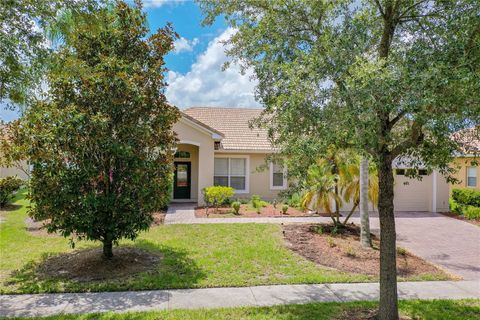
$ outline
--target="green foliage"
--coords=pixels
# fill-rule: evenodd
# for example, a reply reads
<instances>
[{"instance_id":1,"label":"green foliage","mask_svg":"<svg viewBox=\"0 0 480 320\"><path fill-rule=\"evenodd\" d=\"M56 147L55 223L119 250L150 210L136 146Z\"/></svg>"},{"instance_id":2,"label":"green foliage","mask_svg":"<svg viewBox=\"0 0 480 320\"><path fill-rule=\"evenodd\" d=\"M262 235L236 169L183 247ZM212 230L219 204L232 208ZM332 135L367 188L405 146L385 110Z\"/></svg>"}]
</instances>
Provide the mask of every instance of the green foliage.
<instances>
[{"instance_id":1,"label":"green foliage","mask_svg":"<svg viewBox=\"0 0 480 320\"><path fill-rule=\"evenodd\" d=\"M460 215L462 214L461 206L452 198L449 198L449 207L450 211L456 213Z\"/></svg>"},{"instance_id":2,"label":"green foliage","mask_svg":"<svg viewBox=\"0 0 480 320\"><path fill-rule=\"evenodd\" d=\"M231 205L231 206L233 209L235 214L237 215L239 214L240 206L241 208L241 203L237 201L234 201Z\"/></svg>"},{"instance_id":3,"label":"green foliage","mask_svg":"<svg viewBox=\"0 0 480 320\"><path fill-rule=\"evenodd\" d=\"M5 0L0 2L0 97L0 102L25 104L27 100L33 98L35 89L40 89L40 83L51 53L51 49L45 45L46 40L44 30L54 23L55 18L58 13L67 10L79 9L87 3L93 5L95 1L82 0L78 1L68 0Z\"/></svg>"},{"instance_id":4,"label":"green foliage","mask_svg":"<svg viewBox=\"0 0 480 320\"><path fill-rule=\"evenodd\" d=\"M263 201L259 195L252 195L250 201L250 202L252 206L256 211L259 215L261 213L261 209L267 206L268 204L267 202Z\"/></svg>"},{"instance_id":5,"label":"green foliage","mask_svg":"<svg viewBox=\"0 0 480 320\"><path fill-rule=\"evenodd\" d=\"M175 136L171 128L179 117L178 109L167 103L163 93L165 88L165 66L164 57L172 48L176 35L169 25L149 36L145 15L139 8L130 6L121 0L111 6L74 15L71 31L64 35L59 51L53 58L53 65L48 74L49 95L31 105L15 130L14 141L26 154L33 166L29 197L35 204L29 213L37 220L51 219L47 226L49 232L58 232L64 236L79 239L98 240L103 242L106 257L111 256L111 245L122 238L135 239L140 231L147 230L152 222L152 213L166 205L169 198Z\"/></svg>"},{"instance_id":6,"label":"green foliage","mask_svg":"<svg viewBox=\"0 0 480 320\"><path fill-rule=\"evenodd\" d=\"M283 214L287 214L288 208L289 210L289 205L285 204L283 205L282 206L282 212Z\"/></svg>"},{"instance_id":7,"label":"green foliage","mask_svg":"<svg viewBox=\"0 0 480 320\"><path fill-rule=\"evenodd\" d=\"M302 198L300 194L298 193L293 193L289 198L287 202L287 204L291 207L297 208L301 207Z\"/></svg>"},{"instance_id":8,"label":"green foliage","mask_svg":"<svg viewBox=\"0 0 480 320\"><path fill-rule=\"evenodd\" d=\"M457 203L461 205L469 205L477 207L480 207L480 191L478 190L471 189L467 188L460 188L456 189L452 189L452 197L456 202Z\"/></svg>"},{"instance_id":9,"label":"green foliage","mask_svg":"<svg viewBox=\"0 0 480 320\"><path fill-rule=\"evenodd\" d=\"M229 201L231 197L233 197L235 193L233 188L224 186L211 186L203 189L202 192L204 196L204 200L207 206L213 206L217 208L222 205Z\"/></svg>"},{"instance_id":10,"label":"green foliage","mask_svg":"<svg viewBox=\"0 0 480 320\"><path fill-rule=\"evenodd\" d=\"M9 176L4 178L0 178L0 208L4 207L15 197L15 193L20 189L23 184L23 182L20 178L12 176Z\"/></svg>"},{"instance_id":11,"label":"green foliage","mask_svg":"<svg viewBox=\"0 0 480 320\"><path fill-rule=\"evenodd\" d=\"M480 207L470 206L471 205L467 206L463 209L463 213L466 219L480 219Z\"/></svg>"}]
</instances>

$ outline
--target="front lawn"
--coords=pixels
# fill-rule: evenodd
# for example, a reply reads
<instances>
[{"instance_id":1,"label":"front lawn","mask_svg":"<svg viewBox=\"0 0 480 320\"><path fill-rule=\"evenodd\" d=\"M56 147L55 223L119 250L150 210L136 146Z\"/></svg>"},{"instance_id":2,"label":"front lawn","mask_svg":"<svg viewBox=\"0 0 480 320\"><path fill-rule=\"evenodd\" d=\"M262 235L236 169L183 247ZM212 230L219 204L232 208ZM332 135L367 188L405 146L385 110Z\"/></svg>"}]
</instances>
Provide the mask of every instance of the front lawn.
<instances>
[{"instance_id":1,"label":"front lawn","mask_svg":"<svg viewBox=\"0 0 480 320\"><path fill-rule=\"evenodd\" d=\"M286 248L282 237L281 226L272 224L223 224L201 225L163 225L155 227L144 233L134 242L124 240L121 246L131 246L152 252L161 257L153 271L141 273L131 277L97 281L77 281L62 279L60 271L58 277L46 277L39 274L44 258L61 253L72 252L67 239L60 237L31 232L24 229L28 202L20 195L15 210L1 212L4 221L0 223L0 293L22 293L135 290L175 288L189 288L278 284L351 282L375 281L376 277L343 272L316 265ZM78 242L75 250L99 247L99 243L87 242Z\"/></svg>"},{"instance_id":2,"label":"front lawn","mask_svg":"<svg viewBox=\"0 0 480 320\"><path fill-rule=\"evenodd\" d=\"M375 311L377 304L373 302L351 302L349 303L317 303L301 305L290 305L267 307L256 307L192 310L175 310L169 311L125 313L121 314L109 313L81 315L62 315L34 319L53 320L71 320L75 319L88 320L152 320L156 319L169 320L218 320L223 319L262 320L270 319L275 320L305 320L309 319L328 320L336 320L353 319L357 320L368 319ZM412 300L412 301L399 301L400 314L408 319L430 319L455 320L453 319L472 320L477 319L480 312L480 300L434 300L430 301ZM16 318L19 320L28 318Z\"/></svg>"}]
</instances>

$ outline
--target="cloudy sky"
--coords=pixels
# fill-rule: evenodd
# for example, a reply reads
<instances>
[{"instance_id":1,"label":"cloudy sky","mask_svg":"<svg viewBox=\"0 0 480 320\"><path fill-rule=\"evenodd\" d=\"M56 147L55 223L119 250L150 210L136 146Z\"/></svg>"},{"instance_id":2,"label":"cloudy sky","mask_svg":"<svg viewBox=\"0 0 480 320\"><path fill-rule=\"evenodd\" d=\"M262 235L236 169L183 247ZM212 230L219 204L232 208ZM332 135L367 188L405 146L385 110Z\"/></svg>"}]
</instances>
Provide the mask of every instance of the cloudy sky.
<instances>
[{"instance_id":1,"label":"cloudy sky","mask_svg":"<svg viewBox=\"0 0 480 320\"><path fill-rule=\"evenodd\" d=\"M167 97L170 102L182 109L192 106L260 107L254 98L254 89L255 83L250 80L251 74L240 75L238 66L233 66L222 72L222 64L228 60L224 52L225 48L219 41L228 38L234 31L228 27L220 17L212 26L201 27L202 14L195 2L188 0L144 0L145 11L147 12L149 27L154 31L164 26L167 21L172 23L175 30L180 36L175 45L175 50L167 56L168 79L169 85L166 92ZM2 109L0 111L0 120L9 121L17 117L17 113Z\"/></svg>"}]
</instances>

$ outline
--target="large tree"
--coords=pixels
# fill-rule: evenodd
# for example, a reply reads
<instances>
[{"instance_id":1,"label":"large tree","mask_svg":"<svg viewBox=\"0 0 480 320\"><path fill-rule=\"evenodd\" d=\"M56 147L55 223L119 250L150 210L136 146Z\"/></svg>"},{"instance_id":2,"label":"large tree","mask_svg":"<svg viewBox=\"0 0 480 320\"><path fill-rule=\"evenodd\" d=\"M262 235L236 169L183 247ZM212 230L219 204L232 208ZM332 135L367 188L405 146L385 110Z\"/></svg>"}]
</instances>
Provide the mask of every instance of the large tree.
<instances>
[{"instance_id":1,"label":"large tree","mask_svg":"<svg viewBox=\"0 0 480 320\"><path fill-rule=\"evenodd\" d=\"M321 152L331 143L344 147L354 148L372 158L378 169L380 189L379 196L379 209L381 234L380 283L380 319L398 319L396 272L395 227L393 197L394 183L392 168L393 159L402 159L414 167L422 165L438 168L444 174L449 174L448 162L457 145L450 137L455 130L478 123L480 114L480 22L480 3L476 0L439 1L417 0L369 0L309 1L203 0L199 3L207 16L204 23L210 23L220 14L238 31L228 41L228 53L244 66L252 68L258 80L257 97L266 106L263 123L269 127L274 141L297 169L303 165L302 161L310 161L312 152Z\"/></svg>"},{"instance_id":2,"label":"large tree","mask_svg":"<svg viewBox=\"0 0 480 320\"><path fill-rule=\"evenodd\" d=\"M50 57L51 49L45 35L45 28L49 28L54 21L57 14L65 10L83 10L89 2L93 4L93 0L2 0L0 4L0 102L8 105L23 104L32 96L39 87L43 73Z\"/></svg>"},{"instance_id":3,"label":"large tree","mask_svg":"<svg viewBox=\"0 0 480 320\"><path fill-rule=\"evenodd\" d=\"M36 101L29 107L19 123L13 126L15 141L33 167L28 195L33 203L30 213L35 219L48 219L48 232L59 232L66 237L103 241L103 257L112 258L112 245L122 238L135 239L139 231L148 229L152 221L152 213L168 203L170 192L173 152L175 145L175 136L171 128L179 116L179 110L167 103L164 95L166 71L164 57L173 47L173 41L176 36L169 25L149 36L145 16L139 4L133 8L120 0L112 5L73 16L69 32L64 34L61 47L48 74L49 93L45 99Z\"/></svg>"}]
</instances>

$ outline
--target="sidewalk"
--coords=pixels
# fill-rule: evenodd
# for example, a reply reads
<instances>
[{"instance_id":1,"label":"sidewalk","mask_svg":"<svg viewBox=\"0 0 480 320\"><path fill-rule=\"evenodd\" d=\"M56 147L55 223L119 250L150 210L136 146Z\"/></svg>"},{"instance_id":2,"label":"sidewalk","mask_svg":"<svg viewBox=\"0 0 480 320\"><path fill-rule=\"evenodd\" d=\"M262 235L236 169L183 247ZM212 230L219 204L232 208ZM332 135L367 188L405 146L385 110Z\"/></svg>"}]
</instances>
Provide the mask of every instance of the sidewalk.
<instances>
[{"instance_id":1,"label":"sidewalk","mask_svg":"<svg viewBox=\"0 0 480 320\"><path fill-rule=\"evenodd\" d=\"M347 284L280 285L266 286L219 288L117 292L83 293L19 295L0 295L0 317L9 317L20 316L27 317L72 313L117 312L157 310L210 308L252 306L267 306L285 304L301 304L315 302L341 302L365 300L377 300L379 295L379 283L353 283ZM436 281L432 282L398 282L399 299L458 299L473 298L480 299L480 281Z\"/></svg>"}]
</instances>

